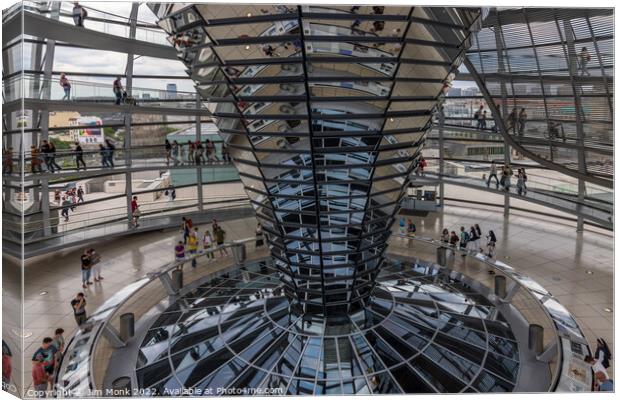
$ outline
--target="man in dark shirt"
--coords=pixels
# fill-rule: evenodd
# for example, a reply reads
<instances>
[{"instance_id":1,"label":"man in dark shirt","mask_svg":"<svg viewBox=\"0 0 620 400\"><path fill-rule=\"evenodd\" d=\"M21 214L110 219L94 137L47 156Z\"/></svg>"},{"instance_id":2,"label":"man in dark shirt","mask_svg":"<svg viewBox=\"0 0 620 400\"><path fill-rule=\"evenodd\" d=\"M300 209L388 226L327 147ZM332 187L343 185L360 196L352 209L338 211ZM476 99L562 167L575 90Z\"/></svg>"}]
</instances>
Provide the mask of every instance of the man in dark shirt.
<instances>
[{"instance_id":1,"label":"man in dark shirt","mask_svg":"<svg viewBox=\"0 0 620 400\"><path fill-rule=\"evenodd\" d=\"M53 173L54 172L54 168L51 162L52 156L51 152L52 154L51 148L47 140L43 140L41 146L41 151L43 154L45 164L48 170Z\"/></svg>"},{"instance_id":2,"label":"man in dark shirt","mask_svg":"<svg viewBox=\"0 0 620 400\"><path fill-rule=\"evenodd\" d=\"M75 320L80 327L87 319L85 307L86 303L84 293L80 292L76 296L71 302L71 305L73 309Z\"/></svg>"},{"instance_id":3,"label":"man in dark shirt","mask_svg":"<svg viewBox=\"0 0 620 400\"><path fill-rule=\"evenodd\" d=\"M91 265L91 259L90 255L86 249L83 254L81 256L81 262L82 280L83 284L82 287L86 289L87 285L92 284L90 281Z\"/></svg>"},{"instance_id":4,"label":"man in dark shirt","mask_svg":"<svg viewBox=\"0 0 620 400\"><path fill-rule=\"evenodd\" d=\"M49 337L45 337L42 343L40 348L33 354L32 361L42 362L45 369L45 372L51 375L54 371L55 356L58 349L52 345L53 339Z\"/></svg>"},{"instance_id":5,"label":"man in dark shirt","mask_svg":"<svg viewBox=\"0 0 620 400\"><path fill-rule=\"evenodd\" d=\"M78 172L80 168L80 162L83 166L84 170L86 170L86 165L83 159L83 150L79 142L75 142L75 146L76 165Z\"/></svg>"}]
</instances>

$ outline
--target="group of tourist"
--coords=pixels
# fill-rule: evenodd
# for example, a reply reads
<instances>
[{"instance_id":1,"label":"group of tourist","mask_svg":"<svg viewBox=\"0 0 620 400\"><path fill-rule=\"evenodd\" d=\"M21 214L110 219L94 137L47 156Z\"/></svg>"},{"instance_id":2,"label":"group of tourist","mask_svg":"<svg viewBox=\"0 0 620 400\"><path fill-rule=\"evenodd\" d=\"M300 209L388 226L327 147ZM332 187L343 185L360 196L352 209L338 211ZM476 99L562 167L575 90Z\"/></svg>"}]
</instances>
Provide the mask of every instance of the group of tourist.
<instances>
[{"instance_id":1,"label":"group of tourist","mask_svg":"<svg viewBox=\"0 0 620 400\"><path fill-rule=\"evenodd\" d=\"M508 133L512 130L515 134L523 135L528 117L527 111L523 107L519 112L517 107L514 107L506 120ZM484 105L481 104L474 114L472 119L475 121L477 130L485 130L487 127L487 121L488 117L487 110L484 109ZM494 124L491 132L497 132L497 128ZM496 107L499 113L500 111L500 107L498 103Z\"/></svg>"},{"instance_id":2,"label":"group of tourist","mask_svg":"<svg viewBox=\"0 0 620 400\"><path fill-rule=\"evenodd\" d=\"M44 337L40 346L34 353L32 357L32 375L34 392L34 396L38 398L43 398L47 397L48 388L53 385L54 378L58 371L65 349L64 329L58 327L54 332L54 337Z\"/></svg>"},{"instance_id":3,"label":"group of tourist","mask_svg":"<svg viewBox=\"0 0 620 400\"><path fill-rule=\"evenodd\" d=\"M64 169L56 162L57 150L54 141L42 140L40 147L33 145L30 148L30 173L44 173L43 166L44 164L47 172L54 173ZM105 139L105 144L99 144L99 152L101 156L101 166L114 168L114 158L115 144L109 139ZM79 142L75 142L75 146L72 152L63 152L63 156L75 155L76 170L79 171L82 167L85 171L87 167L83 157L84 151ZM13 149L9 148L3 152L3 165L5 173L12 173L13 165Z\"/></svg>"},{"instance_id":4,"label":"group of tourist","mask_svg":"<svg viewBox=\"0 0 620 400\"><path fill-rule=\"evenodd\" d=\"M594 389L597 391L614 392L614 387L613 380L609 378L608 370L612 356L609 347L603 338L597 338L597 345L593 356L587 355L584 360L587 363L591 365L594 376Z\"/></svg>"},{"instance_id":5,"label":"group of tourist","mask_svg":"<svg viewBox=\"0 0 620 400\"><path fill-rule=\"evenodd\" d=\"M497 190L501 186L503 191L510 192L511 183L511 179L514 173L509 163L507 163L501 166L500 177L498 179L498 168L495 161L492 161L490 167L488 176L486 180L486 186L490 187L491 180L494 178ZM517 181L516 185L517 189L517 194L521 196L527 194L527 179L528 179L525 168L517 168Z\"/></svg>"},{"instance_id":6,"label":"group of tourist","mask_svg":"<svg viewBox=\"0 0 620 400\"><path fill-rule=\"evenodd\" d=\"M77 203L81 202L85 202L84 197L84 190L81 185L76 188L74 187L67 190L64 194L64 196L60 190L55 190L54 195L54 199L56 203L62 207L61 211L61 215L64 219L65 222L69 222L69 211L75 211L75 207Z\"/></svg>"},{"instance_id":7,"label":"group of tourist","mask_svg":"<svg viewBox=\"0 0 620 400\"><path fill-rule=\"evenodd\" d=\"M169 166L171 160L174 166L180 165L191 164L199 165L216 162L220 162L229 163L231 160L228 148L224 142L221 143L221 152L222 160L217 156L217 152L215 142L208 139L204 140L204 144L199 140L194 141L190 140L185 144L179 143L176 139L171 143L167 138L164 145L165 149L166 165Z\"/></svg>"},{"instance_id":8,"label":"group of tourist","mask_svg":"<svg viewBox=\"0 0 620 400\"><path fill-rule=\"evenodd\" d=\"M86 289L88 285L92 285L91 276L92 276L95 282L99 282L104 279L101 274L101 256L93 248L89 248L84 250L80 258L81 260L82 288Z\"/></svg>"},{"instance_id":9,"label":"group of tourist","mask_svg":"<svg viewBox=\"0 0 620 400\"><path fill-rule=\"evenodd\" d=\"M466 251L483 252L488 258L493 258L495 255L495 248L497 240L495 233L490 229L485 237L486 241L485 247L482 246L482 238L483 234L479 224L475 224L468 230L463 226L461 225L459 235L454 231L450 231L446 228L443 229L441 236L441 241L452 249L451 255L454 255L457 247L463 251L462 256L466 256Z\"/></svg>"},{"instance_id":10,"label":"group of tourist","mask_svg":"<svg viewBox=\"0 0 620 400\"><path fill-rule=\"evenodd\" d=\"M196 257L199 252L200 242L202 242L202 253L206 253L207 259L215 259L215 249L219 250L220 256L228 255L227 249L223 246L226 235L225 231L219 224L216 219L212 219L212 230L206 229L201 239L198 227L194 227L191 218L182 217L181 231L183 235L183 240L179 240L174 248L175 260L181 262L176 268L181 270L186 259L191 258L191 264L194 269L197 265Z\"/></svg>"}]
</instances>

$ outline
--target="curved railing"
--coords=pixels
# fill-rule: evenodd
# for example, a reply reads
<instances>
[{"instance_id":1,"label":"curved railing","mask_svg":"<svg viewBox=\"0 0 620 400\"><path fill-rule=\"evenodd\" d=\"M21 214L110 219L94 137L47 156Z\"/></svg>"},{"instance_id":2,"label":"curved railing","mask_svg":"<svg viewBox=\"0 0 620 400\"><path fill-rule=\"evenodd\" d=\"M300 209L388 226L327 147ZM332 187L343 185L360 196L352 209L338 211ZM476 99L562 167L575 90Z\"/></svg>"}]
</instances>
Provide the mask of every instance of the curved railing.
<instances>
[{"instance_id":1,"label":"curved railing","mask_svg":"<svg viewBox=\"0 0 620 400\"><path fill-rule=\"evenodd\" d=\"M54 209L54 215L49 218L55 232L50 235L28 239L31 233L41 232L43 227L43 219L27 220L23 223L15 222L5 220L3 224L5 239L21 240L22 232L26 238L23 243L28 244L47 239L75 233L85 229L101 228L105 231L112 229L116 230L119 222L127 222L128 217L127 206L106 208L79 213L70 212L70 221L65 221L58 209ZM197 197L187 199L177 199L173 201L140 202L141 215L139 220L144 223L150 219L166 216L181 216L187 213L199 211L199 203ZM207 210L228 209L235 207L248 205L248 198L244 196L213 196L203 202L203 209ZM12 238L11 232L19 233Z\"/></svg>"},{"instance_id":2,"label":"curved railing","mask_svg":"<svg viewBox=\"0 0 620 400\"><path fill-rule=\"evenodd\" d=\"M3 102L9 102L24 99L43 99L73 101L77 103L84 102L94 102L114 104L115 100L115 95L112 87L113 79L109 78L109 83L84 81L68 76L71 87L69 99L65 98L64 90L58 79L47 79L37 74L19 74L3 80ZM173 92L163 89L132 87L130 93L139 105L147 105L153 107L196 109L196 93L180 91Z\"/></svg>"},{"instance_id":3,"label":"curved railing","mask_svg":"<svg viewBox=\"0 0 620 400\"><path fill-rule=\"evenodd\" d=\"M544 352L539 356L539 360L548 363L551 377L549 391L566 387L566 381L580 361L585 375L582 390L591 390L591 368L578 359L567 359L566 339L583 346L588 355L589 349L586 339L570 313L554 299L551 294L530 278L519 273L513 268L497 260L493 260L479 253L453 248L431 238L412 237L403 235L393 235L391 246L393 256L410 257L412 248L420 254L432 256L438 247L444 252L467 255L467 269L463 268L466 263L456 261L441 267L479 281L492 292L494 276L504 276L509 283L505 300L489 295L495 304L507 304L517 310L527 323L543 326ZM125 345L120 336L120 315L133 312L136 322L167 295L182 296L181 290L174 291L170 285L172 280L171 274L179 265L189 262L192 257L164 265L158 272L151 273L122 289L100 306L68 344L65 358L62 362L55 383L62 397L84 397L95 393L101 397L105 373L114 349ZM207 276L212 276L231 267L230 258L218 259L204 269L206 253L202 252L196 256L198 267L186 272L191 279L182 287L193 290L192 283L202 282ZM225 244L224 247L232 247L251 242L256 238L248 238ZM264 250L260 255L255 252L250 253L254 258L267 256ZM407 246L402 246L398 240L407 240ZM216 267L217 261L225 261ZM463 258L452 257L457 260Z\"/></svg>"},{"instance_id":4,"label":"curved railing","mask_svg":"<svg viewBox=\"0 0 620 400\"><path fill-rule=\"evenodd\" d=\"M415 237L396 233L391 240L390 245L391 252L400 247L406 249L403 255L418 254L427 254L440 253L436 250L441 248L449 267L453 271L460 272L490 288L494 285L495 276L504 276L512 285L512 289L507 285L507 302L519 312L529 324L541 325L544 329L543 343L544 351L540 358L549 363L551 380L549 391L553 391L560 387L564 389L568 386L567 381L574 381L574 371L569 368L580 368L580 372L584 374L583 384L580 390L592 390L592 374L590 366L583 362L583 357L567 357L572 352L564 347L574 344L581 344L585 354L590 354L588 342L571 313L552 297L553 295L532 279L520 273L512 267L500 261L489 257L479 252L454 247L429 237ZM405 239L408 246L402 246L397 239ZM477 264L477 270L472 268L471 260ZM427 251L430 245L431 252L423 251L425 246ZM465 255L467 259L461 257L458 255ZM450 252L454 257L449 257Z\"/></svg>"},{"instance_id":5,"label":"curved railing","mask_svg":"<svg viewBox=\"0 0 620 400\"><path fill-rule=\"evenodd\" d=\"M198 278L203 277L205 272L211 275L231 266L231 257L216 258L212 264L206 264L209 260L206 256L224 248L231 248L253 242L255 238L240 239L206 251L202 250L195 256L172 262L121 289L99 307L89 318L67 345L66 350L54 383L59 397L103 397L101 390L106 368L113 349L112 345L121 346L122 342L119 336L120 324L119 316L126 312L132 312L137 320L168 295L173 296L181 295L183 289L175 291L172 285L172 271L196 258L197 268L184 272L186 276ZM255 256L259 253L261 258L266 257L266 251L255 252L249 255ZM217 268L216 264L221 260L226 261ZM108 338L108 343L103 343L103 337ZM191 283L182 286L191 289ZM209 271L204 271L205 263Z\"/></svg>"}]
</instances>

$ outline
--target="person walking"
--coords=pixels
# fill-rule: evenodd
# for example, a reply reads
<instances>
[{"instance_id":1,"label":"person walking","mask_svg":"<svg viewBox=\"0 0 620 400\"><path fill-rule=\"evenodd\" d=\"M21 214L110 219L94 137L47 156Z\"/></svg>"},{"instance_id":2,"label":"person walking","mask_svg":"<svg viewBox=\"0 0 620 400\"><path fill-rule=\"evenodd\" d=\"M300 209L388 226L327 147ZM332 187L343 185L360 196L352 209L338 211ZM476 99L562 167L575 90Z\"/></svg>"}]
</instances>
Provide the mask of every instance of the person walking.
<instances>
[{"instance_id":1,"label":"person walking","mask_svg":"<svg viewBox=\"0 0 620 400\"><path fill-rule=\"evenodd\" d=\"M459 237L457 235L455 231L451 231L449 241L450 247L452 251L452 255L454 256L457 245L459 241Z\"/></svg>"},{"instance_id":2,"label":"person walking","mask_svg":"<svg viewBox=\"0 0 620 400\"><path fill-rule=\"evenodd\" d=\"M528 118L527 112L525 108L522 108L520 112L519 111L518 119L519 129L518 127L519 136L523 136L525 130L525 126Z\"/></svg>"},{"instance_id":3,"label":"person walking","mask_svg":"<svg viewBox=\"0 0 620 400\"><path fill-rule=\"evenodd\" d=\"M580 64L579 69L581 72L580 76L584 76L585 75L590 76L590 74L587 67L588 64L591 60L591 56L586 47L582 47L579 57Z\"/></svg>"},{"instance_id":4,"label":"person walking","mask_svg":"<svg viewBox=\"0 0 620 400\"><path fill-rule=\"evenodd\" d=\"M441 242L447 245L448 243L449 245L450 238L450 234L447 228L444 228L441 235Z\"/></svg>"},{"instance_id":5,"label":"person walking","mask_svg":"<svg viewBox=\"0 0 620 400\"><path fill-rule=\"evenodd\" d=\"M84 203L85 201L83 195L84 197L84 191L82 187L83 186L79 186L76 193L77 193L78 202L80 202Z\"/></svg>"},{"instance_id":6,"label":"person walking","mask_svg":"<svg viewBox=\"0 0 620 400\"><path fill-rule=\"evenodd\" d=\"M474 119L476 122L476 129L479 130L480 130L482 125L481 123L481 119L484 109L483 105L480 105L479 109L474 113Z\"/></svg>"},{"instance_id":7,"label":"person walking","mask_svg":"<svg viewBox=\"0 0 620 400\"><path fill-rule=\"evenodd\" d=\"M101 164L102 168L107 168L109 165L107 159L108 161L108 151L104 145L100 143L99 146L99 153L101 157Z\"/></svg>"},{"instance_id":8,"label":"person walking","mask_svg":"<svg viewBox=\"0 0 620 400\"><path fill-rule=\"evenodd\" d=\"M115 104L120 106L121 102L124 88L123 87L120 76L116 76L118 77L113 81L113 92L115 96Z\"/></svg>"},{"instance_id":9,"label":"person walking","mask_svg":"<svg viewBox=\"0 0 620 400\"><path fill-rule=\"evenodd\" d=\"M64 95L61 100L71 100L70 98L71 86L70 82L67 78L65 73L61 73L59 81L60 86L63 88L64 94Z\"/></svg>"},{"instance_id":10,"label":"person walking","mask_svg":"<svg viewBox=\"0 0 620 400\"><path fill-rule=\"evenodd\" d=\"M179 164L180 154L180 148L178 142L175 140L174 139L172 146L172 154L173 162L174 166L177 166Z\"/></svg>"},{"instance_id":11,"label":"person walking","mask_svg":"<svg viewBox=\"0 0 620 400\"><path fill-rule=\"evenodd\" d=\"M49 149L50 165L54 167L56 171L59 171L63 169L57 164L55 160L56 156L56 149L55 145L53 141L49 141Z\"/></svg>"},{"instance_id":12,"label":"person walking","mask_svg":"<svg viewBox=\"0 0 620 400\"><path fill-rule=\"evenodd\" d=\"M603 338L597 338L597 346L594 352L594 358L599 361L604 368L607 369L610 367L610 361L612 357L610 350L606 342Z\"/></svg>"},{"instance_id":13,"label":"person walking","mask_svg":"<svg viewBox=\"0 0 620 400\"><path fill-rule=\"evenodd\" d=\"M98 282L104 279L101 275L101 256L97 253L96 253L95 249L91 248L89 251L89 253L91 260L91 265L92 273L95 282Z\"/></svg>"},{"instance_id":14,"label":"person walking","mask_svg":"<svg viewBox=\"0 0 620 400\"><path fill-rule=\"evenodd\" d=\"M115 145L109 140L111 139L105 139L107 154L107 159L108 163L111 168L114 168L114 159Z\"/></svg>"},{"instance_id":15,"label":"person walking","mask_svg":"<svg viewBox=\"0 0 620 400\"><path fill-rule=\"evenodd\" d=\"M201 141L197 140L196 139L195 146L195 163L196 165L200 165L204 163L204 146L203 146Z\"/></svg>"},{"instance_id":16,"label":"person walking","mask_svg":"<svg viewBox=\"0 0 620 400\"><path fill-rule=\"evenodd\" d=\"M187 163L189 164L193 164L194 162L195 145L194 144L191 140L188 140L187 147L188 145L187 158Z\"/></svg>"},{"instance_id":17,"label":"person walking","mask_svg":"<svg viewBox=\"0 0 620 400\"><path fill-rule=\"evenodd\" d=\"M212 250L213 244L213 239L210 231L207 228L203 237L203 248L207 255L207 258L213 259L214 255Z\"/></svg>"},{"instance_id":18,"label":"person walking","mask_svg":"<svg viewBox=\"0 0 620 400\"><path fill-rule=\"evenodd\" d=\"M165 195L168 196L168 201L172 203L176 198L176 191L174 187L173 186L169 186L167 190L165 191Z\"/></svg>"},{"instance_id":19,"label":"person walking","mask_svg":"<svg viewBox=\"0 0 620 400\"><path fill-rule=\"evenodd\" d=\"M495 248L497 240L495 235L493 231L491 230L490 229L486 237L487 239L487 256L492 259L495 255Z\"/></svg>"},{"instance_id":20,"label":"person walking","mask_svg":"<svg viewBox=\"0 0 620 400\"><path fill-rule=\"evenodd\" d=\"M41 154L40 150L33 145L32 145L30 150L31 160L30 159L31 167L31 171L33 174L38 172L41 173L43 172L41 164L42 163L41 158Z\"/></svg>"},{"instance_id":21,"label":"person walking","mask_svg":"<svg viewBox=\"0 0 620 400\"><path fill-rule=\"evenodd\" d=\"M231 161L231 159L228 147L225 142L223 140L221 146L222 158L225 163L230 163Z\"/></svg>"},{"instance_id":22,"label":"person walking","mask_svg":"<svg viewBox=\"0 0 620 400\"><path fill-rule=\"evenodd\" d=\"M63 328L57 328L55 331L52 343L51 344L56 348L59 353L63 353L65 350L65 339L63 335L65 331L64 330Z\"/></svg>"},{"instance_id":23,"label":"person walking","mask_svg":"<svg viewBox=\"0 0 620 400\"><path fill-rule=\"evenodd\" d=\"M175 260L176 262L180 262L185 260L185 249L183 241L179 241L175 247L174 246L175 256ZM182 263L178 265L176 269L178 270L182 270L184 264Z\"/></svg>"},{"instance_id":24,"label":"person walking","mask_svg":"<svg viewBox=\"0 0 620 400\"><path fill-rule=\"evenodd\" d=\"M220 226L215 226L213 235L214 237L221 256L225 255L229 255L227 250L224 246L224 242L226 233Z\"/></svg>"},{"instance_id":25,"label":"person walking","mask_svg":"<svg viewBox=\"0 0 620 400\"><path fill-rule=\"evenodd\" d=\"M261 247L264 245L264 240L263 235L262 226L259 222L258 224L255 232L256 236L255 245L256 248Z\"/></svg>"},{"instance_id":26,"label":"person walking","mask_svg":"<svg viewBox=\"0 0 620 400\"><path fill-rule=\"evenodd\" d=\"M49 172L54 173L54 167L51 163L50 146L47 140L42 140L42 144L41 145L40 150L43 155L43 157L46 167Z\"/></svg>"},{"instance_id":27,"label":"person walking","mask_svg":"<svg viewBox=\"0 0 620 400\"><path fill-rule=\"evenodd\" d=\"M207 157L208 157L210 161L215 161L219 162L220 161L216 153L216 149L213 141L207 139L205 143L205 145L207 153Z\"/></svg>"},{"instance_id":28,"label":"person walking","mask_svg":"<svg viewBox=\"0 0 620 400\"><path fill-rule=\"evenodd\" d=\"M84 293L78 292L76 296L71 302L72 310L73 308L74 317L78 326L79 327L86 322L87 318L86 309L86 302Z\"/></svg>"},{"instance_id":29,"label":"person walking","mask_svg":"<svg viewBox=\"0 0 620 400\"><path fill-rule=\"evenodd\" d=\"M63 196L62 199L62 205L61 216L64 217L64 222L69 222L69 209L71 206L71 201L68 196Z\"/></svg>"},{"instance_id":30,"label":"person walking","mask_svg":"<svg viewBox=\"0 0 620 400\"><path fill-rule=\"evenodd\" d=\"M75 26L80 27L84 27L84 25L83 24L88 15L87 11L78 3L80 2L74 2L74 6L72 10L72 14Z\"/></svg>"},{"instance_id":31,"label":"person walking","mask_svg":"<svg viewBox=\"0 0 620 400\"><path fill-rule=\"evenodd\" d=\"M400 233L401 235L405 235L406 231L406 218L401 216L399 220L399 225Z\"/></svg>"},{"instance_id":32,"label":"person walking","mask_svg":"<svg viewBox=\"0 0 620 400\"><path fill-rule=\"evenodd\" d=\"M82 288L87 288L87 285L91 285L90 279L91 275L92 262L89 250L85 250L81 256L81 266L82 284Z\"/></svg>"},{"instance_id":33,"label":"person walking","mask_svg":"<svg viewBox=\"0 0 620 400\"><path fill-rule=\"evenodd\" d=\"M138 197L133 195L131 203L132 219L132 224L135 229L139 226L138 222L139 218L141 215L141 210L140 210L138 202L137 203Z\"/></svg>"},{"instance_id":34,"label":"person walking","mask_svg":"<svg viewBox=\"0 0 620 400\"><path fill-rule=\"evenodd\" d=\"M525 186L524 179L525 174L522 171L520 167L518 170L516 187L517 189L517 194L520 196L524 195L524 190Z\"/></svg>"},{"instance_id":35,"label":"person walking","mask_svg":"<svg viewBox=\"0 0 620 400\"><path fill-rule=\"evenodd\" d=\"M518 112L516 107L515 106L510 114L509 113L508 119L508 123L509 125L507 130L509 133L512 129L514 134L518 133L517 132L518 126Z\"/></svg>"},{"instance_id":36,"label":"person walking","mask_svg":"<svg viewBox=\"0 0 620 400\"><path fill-rule=\"evenodd\" d=\"M511 182L511 177L513 174L513 172L509 165L510 164L505 164L502 168L502 176L500 182L504 190L508 192L510 190Z\"/></svg>"},{"instance_id":37,"label":"person walking","mask_svg":"<svg viewBox=\"0 0 620 400\"><path fill-rule=\"evenodd\" d=\"M183 243L186 244L190 233L191 227L189 220L184 217L182 217L182 221L181 230L183 234Z\"/></svg>"},{"instance_id":38,"label":"person walking","mask_svg":"<svg viewBox=\"0 0 620 400\"><path fill-rule=\"evenodd\" d=\"M474 226L478 239L476 244L477 246L476 251L484 252L483 251L482 247L480 244L482 236L482 232L480 226L479 228L479 224L475 224Z\"/></svg>"},{"instance_id":39,"label":"person walking","mask_svg":"<svg viewBox=\"0 0 620 400\"><path fill-rule=\"evenodd\" d=\"M469 238L470 238L467 244L466 248L471 251L477 251L479 247L479 240L480 238L474 226L471 226L469 232Z\"/></svg>"},{"instance_id":40,"label":"person walking","mask_svg":"<svg viewBox=\"0 0 620 400\"><path fill-rule=\"evenodd\" d=\"M78 172L80 169L80 165L81 163L83 167L85 171L86 169L86 165L83 158L83 150L79 142L75 142L75 149L74 149L76 164L76 168Z\"/></svg>"},{"instance_id":41,"label":"person walking","mask_svg":"<svg viewBox=\"0 0 620 400\"><path fill-rule=\"evenodd\" d=\"M497 167L495 161L492 161L490 166L488 180L487 178L486 187L490 187L491 178L494 178L496 182L496 189L498 189L500 183L497 176Z\"/></svg>"},{"instance_id":42,"label":"person walking","mask_svg":"<svg viewBox=\"0 0 620 400\"><path fill-rule=\"evenodd\" d=\"M170 160L172 156L172 146L168 139L166 139L165 142L165 152L166 162L166 166L169 166Z\"/></svg>"},{"instance_id":43,"label":"person walking","mask_svg":"<svg viewBox=\"0 0 620 400\"><path fill-rule=\"evenodd\" d=\"M461 250L465 250L467 249L467 245L470 239L470 237L468 233L462 225L460 228L460 235L459 246ZM466 256L466 252L462 252L461 256L465 257Z\"/></svg>"},{"instance_id":44,"label":"person walking","mask_svg":"<svg viewBox=\"0 0 620 400\"><path fill-rule=\"evenodd\" d=\"M190 231L187 240L187 247L190 259L192 257L191 267L196 269L197 263L196 257L198 248L198 228L196 227Z\"/></svg>"}]
</instances>

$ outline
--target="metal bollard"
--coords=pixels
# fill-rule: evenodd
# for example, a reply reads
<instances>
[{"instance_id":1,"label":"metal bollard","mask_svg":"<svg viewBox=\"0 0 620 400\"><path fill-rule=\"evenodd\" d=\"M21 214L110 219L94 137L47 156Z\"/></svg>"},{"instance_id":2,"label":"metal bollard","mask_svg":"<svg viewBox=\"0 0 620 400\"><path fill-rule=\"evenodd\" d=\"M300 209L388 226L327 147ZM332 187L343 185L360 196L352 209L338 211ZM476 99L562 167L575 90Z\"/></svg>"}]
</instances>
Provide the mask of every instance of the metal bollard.
<instances>
[{"instance_id":1,"label":"metal bollard","mask_svg":"<svg viewBox=\"0 0 620 400\"><path fill-rule=\"evenodd\" d=\"M246 259L246 247L244 243L237 243L231 246L231 248L233 257L236 265L243 265Z\"/></svg>"},{"instance_id":2,"label":"metal bollard","mask_svg":"<svg viewBox=\"0 0 620 400\"><path fill-rule=\"evenodd\" d=\"M502 299L506 297L507 292L506 291L506 280L505 276L501 276L497 275L494 277L495 283L495 295Z\"/></svg>"},{"instance_id":3,"label":"metal bollard","mask_svg":"<svg viewBox=\"0 0 620 400\"><path fill-rule=\"evenodd\" d=\"M437 264L444 266L446 265L446 248L442 246L438 247L437 248Z\"/></svg>"},{"instance_id":4,"label":"metal bollard","mask_svg":"<svg viewBox=\"0 0 620 400\"><path fill-rule=\"evenodd\" d=\"M535 324L530 324L529 327L528 348L534 351L536 355L542 354L543 350L543 341L544 329L542 326Z\"/></svg>"},{"instance_id":5,"label":"metal bollard","mask_svg":"<svg viewBox=\"0 0 620 400\"><path fill-rule=\"evenodd\" d=\"M127 342L130 338L134 336L135 318L134 313L125 313L120 316L120 337L123 342Z\"/></svg>"},{"instance_id":6,"label":"metal bollard","mask_svg":"<svg viewBox=\"0 0 620 400\"><path fill-rule=\"evenodd\" d=\"M179 291L183 286L183 271L181 270L174 270L171 275L173 288L175 291Z\"/></svg>"}]
</instances>

